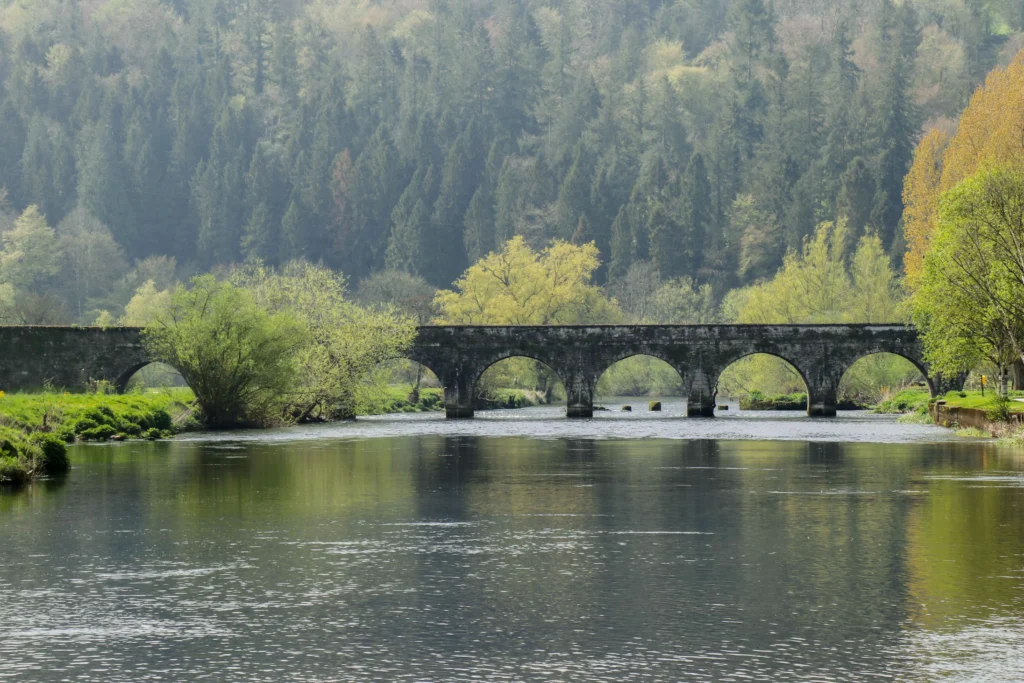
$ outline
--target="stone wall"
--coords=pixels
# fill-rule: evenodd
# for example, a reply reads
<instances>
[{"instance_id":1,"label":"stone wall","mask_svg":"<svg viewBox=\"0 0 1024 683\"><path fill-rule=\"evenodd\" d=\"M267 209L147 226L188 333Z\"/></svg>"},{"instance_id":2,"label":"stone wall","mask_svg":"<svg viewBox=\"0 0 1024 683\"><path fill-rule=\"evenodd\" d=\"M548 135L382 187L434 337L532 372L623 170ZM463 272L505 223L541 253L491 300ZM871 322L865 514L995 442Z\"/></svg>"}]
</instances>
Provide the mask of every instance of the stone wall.
<instances>
[{"instance_id":1,"label":"stone wall","mask_svg":"<svg viewBox=\"0 0 1024 683\"><path fill-rule=\"evenodd\" d=\"M85 389L91 380L107 380L122 387L135 371L147 363L146 354L141 341L141 331L137 328L20 327L0 327L0 390L37 390L49 385L55 388L76 391Z\"/></svg>"},{"instance_id":2,"label":"stone wall","mask_svg":"<svg viewBox=\"0 0 1024 683\"><path fill-rule=\"evenodd\" d=\"M992 434L999 431L998 427L1004 426L988 419L986 411L980 409L949 406L939 401L929 406L929 413L936 424L944 427L963 428L972 427ZM1011 415L1010 424L1014 426L1024 426L1024 414L1018 413Z\"/></svg>"}]
</instances>

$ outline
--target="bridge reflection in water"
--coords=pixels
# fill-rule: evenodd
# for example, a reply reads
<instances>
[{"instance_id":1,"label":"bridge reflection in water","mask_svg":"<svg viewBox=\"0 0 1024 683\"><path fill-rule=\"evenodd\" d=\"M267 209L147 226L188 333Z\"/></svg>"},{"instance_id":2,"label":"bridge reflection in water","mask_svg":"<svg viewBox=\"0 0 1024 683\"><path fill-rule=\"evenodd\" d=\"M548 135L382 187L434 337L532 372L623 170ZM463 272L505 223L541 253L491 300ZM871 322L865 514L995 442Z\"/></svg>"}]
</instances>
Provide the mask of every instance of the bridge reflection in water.
<instances>
[{"instance_id":1,"label":"bridge reflection in water","mask_svg":"<svg viewBox=\"0 0 1024 683\"><path fill-rule=\"evenodd\" d=\"M475 386L484 371L499 361L513 357L527 357L546 364L559 376L567 392L567 417L592 417L597 380L610 365L632 356L645 355L666 361L682 376L689 416L713 416L718 378L731 363L753 354L769 354L791 363L807 386L809 416L835 416L839 383L846 370L860 358L879 353L891 353L909 360L924 374L934 396L955 385L929 373L918 334L912 326L893 324L859 324L855 325L604 325L582 326L422 326L406 356L432 370L444 388L446 416L450 418L472 418ZM72 389L101 378L112 382L122 390L135 372L150 363L137 328L0 327L0 388L10 391L38 388L45 384Z\"/></svg>"}]
</instances>

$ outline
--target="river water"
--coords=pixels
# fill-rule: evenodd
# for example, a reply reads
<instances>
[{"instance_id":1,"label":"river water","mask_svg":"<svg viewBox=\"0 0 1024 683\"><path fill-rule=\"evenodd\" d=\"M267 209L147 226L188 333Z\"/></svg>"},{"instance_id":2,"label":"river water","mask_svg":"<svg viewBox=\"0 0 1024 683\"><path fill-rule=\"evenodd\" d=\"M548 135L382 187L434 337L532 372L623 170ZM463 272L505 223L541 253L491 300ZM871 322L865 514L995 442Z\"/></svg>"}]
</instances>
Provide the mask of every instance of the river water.
<instances>
[{"instance_id":1,"label":"river water","mask_svg":"<svg viewBox=\"0 0 1024 683\"><path fill-rule=\"evenodd\" d=\"M73 447L71 476L0 497L0 680L349 681L1010 680L1024 680L1024 452L961 439L937 427L900 425L888 417L849 413L830 421L750 411L710 420L681 418L682 405L669 403L663 415L648 414L643 400L630 415L614 408L588 421L566 421L555 407L490 413L456 424L436 415L388 416L341 425L239 434L193 435L170 442Z\"/></svg>"}]
</instances>

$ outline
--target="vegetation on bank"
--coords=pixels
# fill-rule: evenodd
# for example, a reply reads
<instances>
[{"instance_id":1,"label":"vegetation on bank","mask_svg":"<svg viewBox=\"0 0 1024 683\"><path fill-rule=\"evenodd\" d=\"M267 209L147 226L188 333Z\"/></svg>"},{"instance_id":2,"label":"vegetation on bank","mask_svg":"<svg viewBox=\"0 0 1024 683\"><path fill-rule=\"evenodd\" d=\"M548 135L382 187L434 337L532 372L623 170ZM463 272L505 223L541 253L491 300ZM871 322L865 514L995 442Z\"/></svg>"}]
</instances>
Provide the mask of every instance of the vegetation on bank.
<instances>
[{"instance_id":1,"label":"vegetation on bank","mask_svg":"<svg viewBox=\"0 0 1024 683\"><path fill-rule=\"evenodd\" d=\"M374 415L396 413L409 413L439 411L444 410L444 403L443 388L431 388L411 389L401 386L388 386L384 391L360 407L359 415Z\"/></svg>"},{"instance_id":2,"label":"vegetation on bank","mask_svg":"<svg viewBox=\"0 0 1024 683\"><path fill-rule=\"evenodd\" d=\"M950 391L944 396L932 399L927 389L911 388L899 392L876 405L873 411L877 413L900 414L899 422L906 424L933 424L928 408L933 402L941 400L949 407L975 409L984 411L988 420L995 425L1009 422L1010 415L1024 413L1024 402L1013 399L1024 398L1024 391L1009 392L1004 396L995 391L987 390L984 395L979 391ZM1016 445L1024 444L1024 428L1012 434L1012 428L1001 430L1006 433L1007 442Z\"/></svg>"},{"instance_id":3,"label":"vegetation on bank","mask_svg":"<svg viewBox=\"0 0 1024 683\"><path fill-rule=\"evenodd\" d=\"M260 426L350 418L355 416L361 402L371 401L387 386L388 372L380 363L401 356L416 334L414 319L391 308L369 310L345 299L345 278L326 268L303 262L292 262L277 271L252 262L221 279L208 275L193 278L189 286L178 285L164 306L156 309L142 336L152 359L176 368L193 391L209 428Z\"/></svg>"},{"instance_id":4,"label":"vegetation on bank","mask_svg":"<svg viewBox=\"0 0 1024 683\"><path fill-rule=\"evenodd\" d=\"M0 483L21 484L33 478L61 474L69 468L65 444L77 441L104 441L137 438L156 439L170 437L173 433L198 426L192 410L192 393L186 389L171 389L158 391L136 392L123 395L98 394L73 394L53 392L30 394L0 394Z\"/></svg>"}]
</instances>

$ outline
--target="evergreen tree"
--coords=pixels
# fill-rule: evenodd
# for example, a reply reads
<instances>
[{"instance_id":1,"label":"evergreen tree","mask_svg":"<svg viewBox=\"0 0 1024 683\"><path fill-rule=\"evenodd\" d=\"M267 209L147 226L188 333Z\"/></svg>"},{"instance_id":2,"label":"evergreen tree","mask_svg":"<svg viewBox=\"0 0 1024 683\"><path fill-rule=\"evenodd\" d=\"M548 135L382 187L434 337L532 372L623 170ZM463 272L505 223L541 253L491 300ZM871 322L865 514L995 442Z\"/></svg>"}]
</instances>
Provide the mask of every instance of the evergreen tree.
<instances>
[{"instance_id":1,"label":"evergreen tree","mask_svg":"<svg viewBox=\"0 0 1024 683\"><path fill-rule=\"evenodd\" d=\"M685 260L682 230L680 225L661 201L655 202L650 211L646 231L650 241L650 257L661 276L665 278L672 278L682 273L685 267Z\"/></svg>"},{"instance_id":2,"label":"evergreen tree","mask_svg":"<svg viewBox=\"0 0 1024 683\"><path fill-rule=\"evenodd\" d=\"M661 271L665 278L674 278L684 274L695 279L700 275L704 264L704 257L713 226L713 208L711 202L711 189L703 154L695 153L687 166L684 185L684 213L680 238L679 261L677 267Z\"/></svg>"},{"instance_id":3,"label":"evergreen tree","mask_svg":"<svg viewBox=\"0 0 1024 683\"><path fill-rule=\"evenodd\" d=\"M877 165L877 184L872 221L879 229L879 234L885 245L891 245L902 213L902 182L910 167L916 142L919 115L913 101L910 86L910 78L913 68L913 55L920 40L916 12L908 2L895 7L890 0L884 0L882 13L881 46L884 51L875 103L874 128L880 150Z\"/></svg>"},{"instance_id":4,"label":"evergreen tree","mask_svg":"<svg viewBox=\"0 0 1024 683\"><path fill-rule=\"evenodd\" d=\"M475 192L466 212L464 220L465 227L464 240L468 263L474 263L494 250L496 246L494 235L494 202L492 194L487 185L483 183Z\"/></svg>"},{"instance_id":5,"label":"evergreen tree","mask_svg":"<svg viewBox=\"0 0 1024 683\"><path fill-rule=\"evenodd\" d=\"M426 256L426 266L421 274L429 281L440 286L451 283L464 271L468 264L462 235L464 228L463 217L477 185L482 169L482 161L476 153L477 145L473 139L471 126L458 137L447 154L442 172L439 194L434 206L433 223L434 238L430 243Z\"/></svg>"},{"instance_id":6,"label":"evergreen tree","mask_svg":"<svg viewBox=\"0 0 1024 683\"><path fill-rule=\"evenodd\" d=\"M430 228L430 216L425 204L422 199L418 199L410 212L394 225L386 254L385 266L387 270L401 271L414 275L420 274L423 264L423 256L425 249L424 241Z\"/></svg>"},{"instance_id":7,"label":"evergreen tree","mask_svg":"<svg viewBox=\"0 0 1024 683\"><path fill-rule=\"evenodd\" d=\"M26 128L12 100L6 97L0 104L0 187L6 189L8 198L15 206L21 206L22 186L20 173L22 158L26 143Z\"/></svg>"},{"instance_id":8,"label":"evergreen tree","mask_svg":"<svg viewBox=\"0 0 1024 683\"><path fill-rule=\"evenodd\" d=\"M611 226L611 234L610 251L611 257L608 277L610 281L616 281L624 277L633 262L633 230L630 224L628 206L623 204Z\"/></svg>"},{"instance_id":9,"label":"evergreen tree","mask_svg":"<svg viewBox=\"0 0 1024 683\"><path fill-rule=\"evenodd\" d=\"M586 216L590 210L590 191L592 184L591 171L588 152L581 142L576 148L573 163L565 177L560 188L556 205L556 236L564 240L569 239L578 225L581 216Z\"/></svg>"},{"instance_id":10,"label":"evergreen tree","mask_svg":"<svg viewBox=\"0 0 1024 683\"><path fill-rule=\"evenodd\" d=\"M863 235L871 222L871 214L874 207L875 185L874 175L861 157L856 157L851 161L849 166L841 177L841 186L837 204L838 215L846 219L849 233L847 248L851 247L859 237Z\"/></svg>"}]
</instances>

